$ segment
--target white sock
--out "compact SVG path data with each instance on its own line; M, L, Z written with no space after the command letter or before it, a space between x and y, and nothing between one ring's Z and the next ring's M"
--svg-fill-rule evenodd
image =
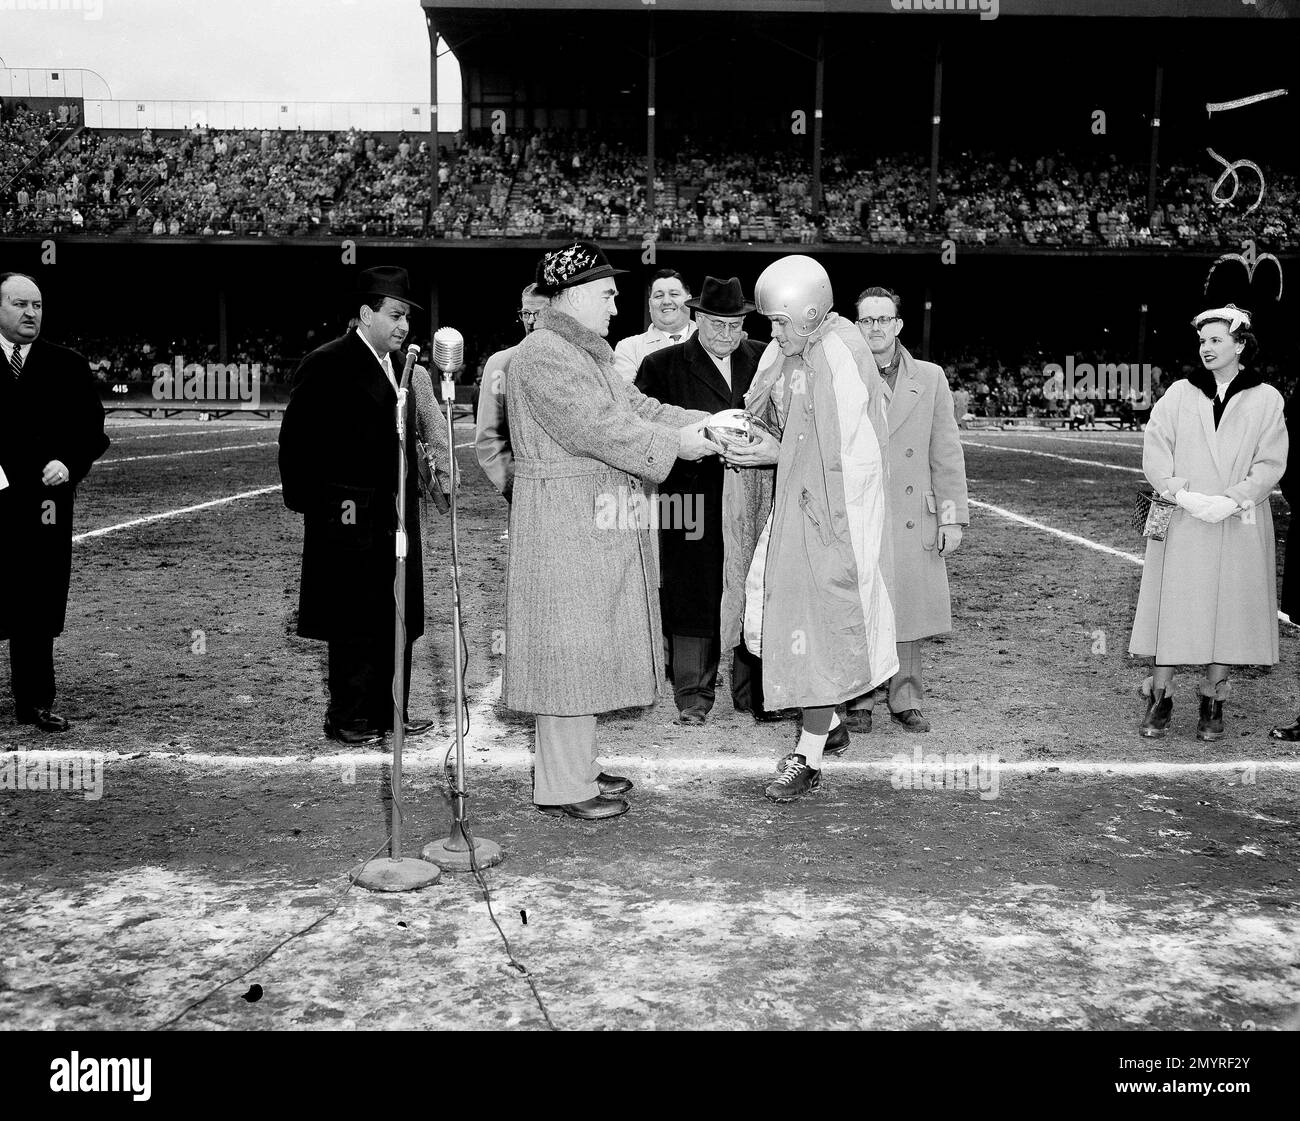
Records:
M795 753L803 756L809 768L815 770L821 770L825 743L827 738L827 734L818 735L802 730L796 748Z
M828 733L838 727L842 722L837 711L833 711L830 726L829 725Z

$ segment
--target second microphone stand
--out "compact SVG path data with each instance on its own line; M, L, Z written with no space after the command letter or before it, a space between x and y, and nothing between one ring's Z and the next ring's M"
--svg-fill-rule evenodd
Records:
M455 691L455 788L453 792L453 819L447 840L427 844L422 851L423 858L446 871L477 871L500 863L505 858L500 845L488 839L473 836L466 822L465 809L466 792L464 744L464 683L462 654L466 652L463 644L458 555L458 494L459 474L455 456L454 415L455 387L452 375L456 366L445 366L438 360L435 348L435 360L443 374L441 382L450 462L450 490L449 494L453 612L452 624Z

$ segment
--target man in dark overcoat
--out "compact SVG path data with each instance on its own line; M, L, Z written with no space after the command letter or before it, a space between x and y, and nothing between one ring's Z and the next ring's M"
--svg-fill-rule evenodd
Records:
M356 295L356 327L309 354L299 366L281 428L279 460L285 506L305 516L298 635L328 642L329 702L324 726L327 737L350 745L374 743L392 728L393 700L398 451L396 403L411 308L416 308L405 269L381 266L361 272ZM406 542L404 697L409 696L412 643L424 633L424 608L415 394L406 400L407 468L404 507ZM409 719L404 711L405 735L427 733L433 721Z
M104 433L104 411L85 357L40 338L44 302L35 280L23 274L4 273L0 275L0 479L0 639L8 638L12 689L17 721L50 733L68 730L68 720L52 711L56 690L53 656L53 640L64 630L71 572L75 488L110 444Z
M660 593L664 629L669 638L675 697L682 725L702 725L715 700L714 683L720 660L719 629L723 563L722 496L725 471L719 457L678 461L659 490L658 505L662 582ZM684 342L648 354L642 361L635 384L642 393L663 403L710 413L742 407L764 347L745 338L743 320L755 307L745 300L739 278L724 281L707 276L699 297L685 303L695 310L696 333ZM733 654L732 697L737 710L762 713L761 688L757 659L740 645Z

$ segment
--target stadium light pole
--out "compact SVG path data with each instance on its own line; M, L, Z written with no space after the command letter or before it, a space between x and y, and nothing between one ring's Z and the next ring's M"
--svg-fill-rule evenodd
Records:
M812 210L814 219L822 214L822 133L824 109L825 35L824 27L819 27L817 36L815 60L815 80L813 126L812 178Z
M654 13L651 9L647 13L648 21L647 74L647 145L646 168L646 207L649 220L653 228L655 201L655 172L656 94L656 45Z
M1163 84L1163 64L1157 60L1155 71L1155 82L1151 129L1151 149L1147 205L1148 227L1155 212L1158 169L1159 140L1161 124Z
M939 171L942 88L942 39L936 45L934 69L930 174L929 179L929 213L933 214L938 207L937 192L937 182Z

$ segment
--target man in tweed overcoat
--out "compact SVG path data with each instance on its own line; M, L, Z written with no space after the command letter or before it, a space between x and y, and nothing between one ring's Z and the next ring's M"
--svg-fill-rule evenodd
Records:
M703 412L680 409L644 396L614 372L612 351L605 339L617 297L616 274L597 245L581 242L546 255L538 266L538 292L553 299L515 353L506 387L515 469L509 531L503 700L508 707L536 714L535 802L542 812L591 820L617 816L627 810L628 779L602 774L596 759L596 713L654 703L662 676L662 644L657 571L650 533L657 531L657 509L648 502L641 482L662 483L678 458L697 459L722 450L702 436Z

